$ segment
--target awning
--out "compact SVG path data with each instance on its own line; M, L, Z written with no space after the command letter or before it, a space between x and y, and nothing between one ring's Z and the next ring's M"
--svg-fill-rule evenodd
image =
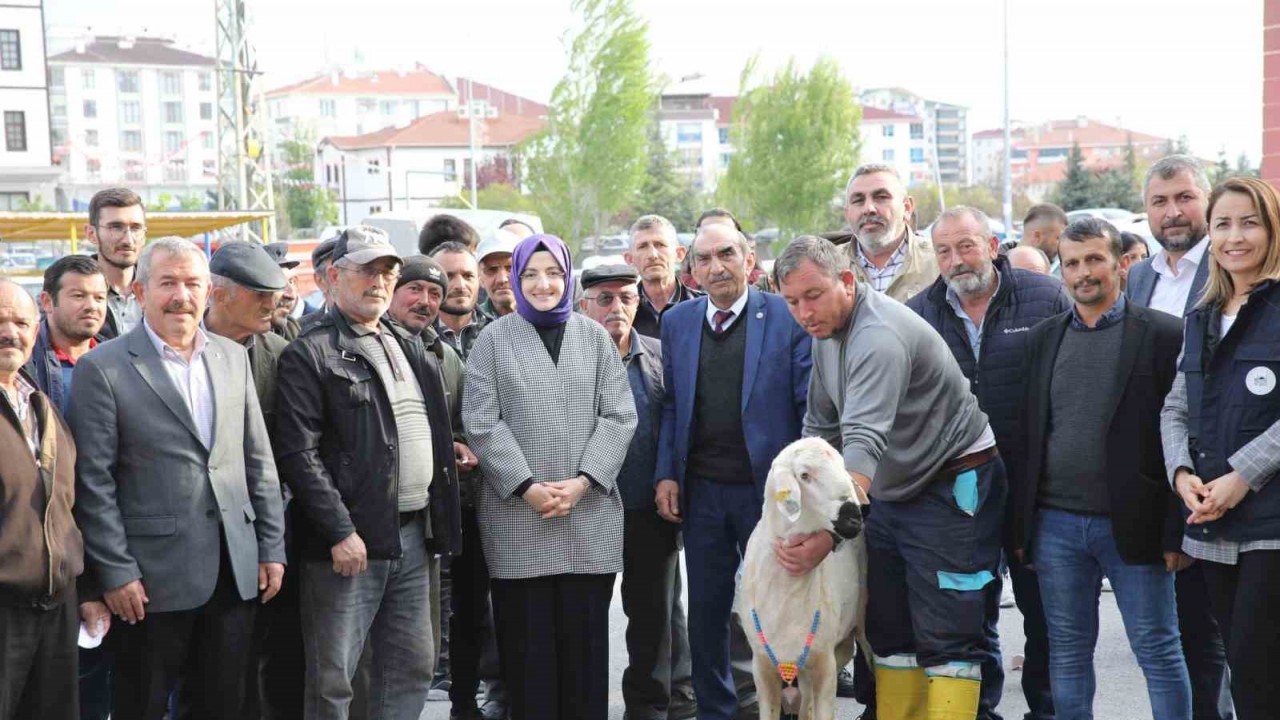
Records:
M69 212L0 212L0 242L67 241L77 242L82 236L88 217L87 213ZM173 235L188 238L195 238L211 232L246 223L263 221L274 214L270 211L201 211L197 212L149 212L146 219L148 239Z

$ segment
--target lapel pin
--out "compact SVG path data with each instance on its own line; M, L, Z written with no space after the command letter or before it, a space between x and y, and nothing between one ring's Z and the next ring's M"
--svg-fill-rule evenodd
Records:
M764 317L764 313L762 312L758 312L756 316L758 320L759 319L763 319Z

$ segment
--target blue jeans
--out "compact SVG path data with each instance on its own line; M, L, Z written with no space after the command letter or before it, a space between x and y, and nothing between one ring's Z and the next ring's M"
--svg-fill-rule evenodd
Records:
M1174 592L1174 577L1162 564L1130 565L1120 559L1109 518L1043 509L1037 515L1032 545L1033 559L1039 582L1049 634L1051 687L1057 720L1091 720L1096 683L1093 659L1098 633L1098 607L1102 576L1109 578L1131 647L1145 676L1154 720L1191 720L1190 682L1180 643Z

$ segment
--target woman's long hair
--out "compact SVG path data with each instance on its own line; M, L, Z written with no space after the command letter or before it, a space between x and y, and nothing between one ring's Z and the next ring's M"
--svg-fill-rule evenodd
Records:
M1276 234L1280 231L1280 195L1270 183L1254 177L1234 177L1221 182L1209 196L1206 220L1209 225L1210 243L1212 234L1212 213L1217 202L1227 193L1238 193L1249 197L1266 231L1267 239L1267 248L1257 282L1268 280L1280 280L1280 243ZM1221 267L1214 256L1211 243L1208 254L1208 275L1200 305L1222 308L1237 292L1229 272Z

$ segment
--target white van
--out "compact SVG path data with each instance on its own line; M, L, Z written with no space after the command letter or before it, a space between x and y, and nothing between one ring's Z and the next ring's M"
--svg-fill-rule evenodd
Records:
M418 254L418 238L424 224L437 214L446 214L459 218L474 227L482 240L496 230L502 222L514 218L532 227L536 233L543 233L543 228L540 218L535 215L496 210L477 210L437 208L417 211L395 211L378 213L364 220L363 224L384 230L388 235L392 244L402 256Z

